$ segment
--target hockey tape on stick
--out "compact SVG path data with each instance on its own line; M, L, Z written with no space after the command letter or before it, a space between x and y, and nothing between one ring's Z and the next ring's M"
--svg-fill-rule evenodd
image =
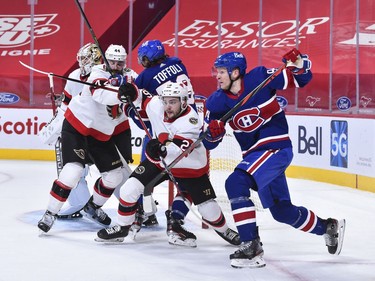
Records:
M279 67L276 71L269 76L263 81L232 108L219 120L225 123L232 115L236 110L247 102L250 98L256 94L263 88L268 84L288 66L284 64ZM202 142L208 134L208 130L204 131L200 137L191 145L170 163L167 167L169 170L175 166L178 162L186 156ZM144 197L150 195L152 191L155 184L165 175L165 170L159 174L151 181L145 186Z

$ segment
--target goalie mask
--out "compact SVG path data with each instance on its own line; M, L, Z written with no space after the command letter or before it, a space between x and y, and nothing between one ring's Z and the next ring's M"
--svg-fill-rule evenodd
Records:
M86 76L90 74L93 66L101 63L101 55L99 49L96 44L90 43L88 43L79 49L78 53L76 58L80 68L81 74L82 76Z
M161 93L160 98L163 102L164 104L164 98L169 97L178 97L181 103L181 110L180 114L187 108L188 104L188 98L189 94L187 88L182 84L175 82L167 82Z

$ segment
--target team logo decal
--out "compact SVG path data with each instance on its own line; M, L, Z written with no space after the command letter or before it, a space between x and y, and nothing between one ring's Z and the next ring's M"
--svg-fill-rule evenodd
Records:
M312 96L307 96L306 99L306 101L310 107L312 107L318 102L322 99L321 98Z
M143 174L145 171L145 167L143 166L139 166L133 171L137 174Z
M79 158L84 159L85 159L85 151L82 149L74 149L74 151Z
M261 117L260 116L260 110L257 108L250 108L252 109L247 109L240 112L236 114L233 118L233 123L236 128L242 131L247 132L251 132L255 130L261 126L264 122L265 120Z
M194 125L196 125L198 123L198 119L194 117L191 117L189 120L190 123Z

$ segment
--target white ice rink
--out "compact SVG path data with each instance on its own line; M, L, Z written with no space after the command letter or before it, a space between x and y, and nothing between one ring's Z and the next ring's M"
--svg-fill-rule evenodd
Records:
M328 254L322 237L300 232L288 226L273 221L269 213L265 212L259 214L260 235L264 246L266 267L258 269L235 269L230 267L229 256L236 248L228 244L209 229L201 229L199 221L191 214L186 221L186 227L197 235L198 248L183 248L169 245L166 238L164 212L167 206L167 189L159 186L155 191L155 198L159 203L158 219L160 224L156 229L142 229L135 241L117 245L106 245L93 241L99 226L84 219L72 222L58 220L48 234L40 237L36 224L45 210L51 185L56 175L55 162L33 161L8 161L0 160L0 221L2 226L0 233L0 281L97 281L123 281L194 280L240 281L244 280L287 281L366 281L375 280L375 194L338 186L309 181L289 179L292 200L297 205L304 205L322 217L346 218L347 225L343 248L341 256L333 256ZM116 220L117 203L113 197L103 208Z

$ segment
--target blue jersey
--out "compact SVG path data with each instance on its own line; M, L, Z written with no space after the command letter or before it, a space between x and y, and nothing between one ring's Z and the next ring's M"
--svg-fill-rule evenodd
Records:
M176 82L183 83L188 90L189 94L188 103L196 110L194 94L193 88L188 75L186 68L180 59L176 57L168 57L161 63L144 69L135 80L135 83L140 90L144 89L153 95L160 95L165 83L170 82ZM132 111L129 111L128 114L135 122L142 130L142 127L137 117ZM150 128L150 124L148 120L143 111L141 111L142 119L146 125ZM143 96L143 100L145 100L147 96Z
M299 75L293 75L288 69L284 69L278 76L234 112L228 122L233 130L235 137L241 148L243 157L252 151L274 149L280 149L292 146L288 133L288 126L284 111L280 107L276 98L276 90L282 90L288 88L304 87L311 79L312 75L310 71ZM253 69L244 76L243 80L242 89L239 95L234 95L228 91L220 89L210 95L206 102L207 112L204 122L208 123L212 120L220 119L222 117L241 100L276 70L270 69L260 66ZM204 139L204 143L207 149L212 149L216 147L219 142L209 142Z

